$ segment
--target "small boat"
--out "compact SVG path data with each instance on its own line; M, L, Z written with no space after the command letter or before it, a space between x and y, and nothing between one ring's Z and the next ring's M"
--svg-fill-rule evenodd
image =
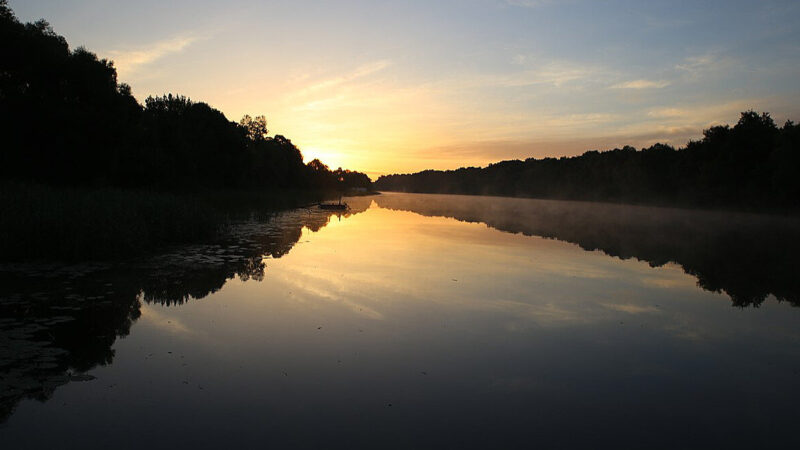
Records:
M345 210L349 208L349 206L345 203L320 203L319 206L320 209L329 210Z

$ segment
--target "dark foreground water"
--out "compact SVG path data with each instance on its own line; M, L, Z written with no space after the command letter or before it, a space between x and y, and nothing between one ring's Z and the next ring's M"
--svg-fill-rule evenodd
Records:
M123 263L3 265L0 269L0 439L1 449L137 448L800 448L797 413L800 391L800 281L795 259L800 249L800 224L792 219L568 202L430 195L386 194L349 200L353 209L342 217L318 210L298 210L237 226L226 240Z

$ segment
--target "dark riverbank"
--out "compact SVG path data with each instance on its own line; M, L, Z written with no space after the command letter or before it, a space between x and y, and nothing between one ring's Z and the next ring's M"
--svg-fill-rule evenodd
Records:
M217 190L186 192L166 192L109 188L58 188L40 185L8 183L0 187L0 261L18 261L44 258L66 260L101 259L115 259L138 255L170 245L209 241L224 231L231 220L243 218L253 214L267 216L279 211L312 204L336 195L330 191L293 189L255 190Z
M317 159L305 164L301 150L286 136L269 134L266 117L245 115L239 122L231 121L220 111L207 104L174 94L147 97L142 105L133 95L131 86L119 81L113 61L102 59L83 47L73 48L43 20L32 23L19 22L5 0L0 0L0 113L0 251L0 261L42 259L71 260L124 258L174 244L205 242L224 230L233 218L248 214L267 214L316 202L349 190L367 190L372 183L367 174L340 168L332 169Z
M639 150L629 146L601 152L592 149L579 156L570 157L500 161L483 168L465 167L455 170L428 170L416 173L381 176L375 183L376 189L396 192L477 195L564 200L597 201L630 204L752 211L775 213L800 212L800 179L796 175L800 169L800 126L789 120L780 128L768 114L745 111L735 125L714 126L704 131L702 140L690 141L681 149L659 143Z

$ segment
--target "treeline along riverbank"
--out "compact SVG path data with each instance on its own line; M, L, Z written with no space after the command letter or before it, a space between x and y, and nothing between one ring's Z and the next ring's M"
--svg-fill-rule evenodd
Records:
M484 168L469 167L446 171L428 170L416 173L381 176L375 183L376 189L388 191L480 195L620 202L678 206L743 209L776 212L799 211L800 201L800 126L789 121L779 128L768 113L746 111L735 126L716 126L705 130L703 138L678 149L668 145L658 144L639 150L629 146L608 151L589 151L579 156L571 157L503 161Z
M22 24L4 1L0 0L0 210L0 259L35 257L106 257L140 251L165 244L205 238L222 227L231 207L238 210L247 205L263 210L295 206L355 188L370 188L371 180L364 174L340 168L333 171L317 159L305 165L300 151L286 136L269 136L265 116L244 117L237 124L206 103L171 94L147 98L142 106L134 97L130 86L119 82L113 62L98 57L84 48L71 49L63 36L57 35L45 20Z

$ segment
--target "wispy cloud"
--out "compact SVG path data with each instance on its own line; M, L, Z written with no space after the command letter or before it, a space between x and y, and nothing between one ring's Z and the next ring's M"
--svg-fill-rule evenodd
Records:
M653 109L647 112L647 117L658 118L673 118L686 116L689 111L687 109L683 109L671 107L665 108L659 108Z
M711 104L699 105L689 105L685 107L670 107L654 108L647 111L646 115L651 118L658 119L660 124L670 124L674 121L678 121L686 126L703 127L719 123L728 123L737 119L740 112L757 106L766 103L766 99L751 98Z
M670 82L665 80L657 80L637 79L616 84L611 86L612 89L632 89L636 90L649 89L658 89L666 87L670 85Z
M511 73L499 73L464 76L443 80L443 85L449 89L458 88L506 87L549 86L560 88L572 85L576 86L585 83L603 83L608 81L612 76L611 72L603 67L584 64L572 61L560 60L543 61L523 55L517 55L512 58L512 64L523 67L521 69Z
M389 60L384 59L364 64L356 68L352 72L316 82L302 89L297 93L301 95L308 94L317 91L331 88L374 74L383 70L390 66L393 63Z
M168 55L181 52L195 42L199 40L199 37L191 35L182 35L173 37L136 48L109 51L108 54L114 62L118 72L122 75L127 75Z
M707 74L723 70L729 70L734 64L734 60L730 58L720 56L713 53L708 53L704 54L687 57L683 62L675 65L675 69L684 74L689 80L696 80Z
M381 102L390 102L388 96L392 95L382 83L380 78L367 79L392 65L391 60L378 60L363 64L347 72L325 79L313 81L290 90L284 95L284 100L294 112L319 114L335 110L342 111L348 111L368 109L382 109ZM305 80L311 77L299 79Z
M605 307L614 310L631 314L654 313L660 313L659 309L655 307L647 305L625 304L604 304Z
M313 111L318 112L323 110L327 111L343 107L341 106L350 99L344 95L336 95L329 97L310 101L293 106L291 110L300 112L305 111Z
M552 62L544 66L533 72L533 80L540 83L549 84L559 87L565 84L581 80L589 80L594 79L603 74L604 70L600 68L565 62Z
M716 59L716 58L709 54L705 54L707 55L692 56L685 59L683 63L678 64L674 67L678 70L682 70L688 72L696 72L700 71L705 70L713 65Z

